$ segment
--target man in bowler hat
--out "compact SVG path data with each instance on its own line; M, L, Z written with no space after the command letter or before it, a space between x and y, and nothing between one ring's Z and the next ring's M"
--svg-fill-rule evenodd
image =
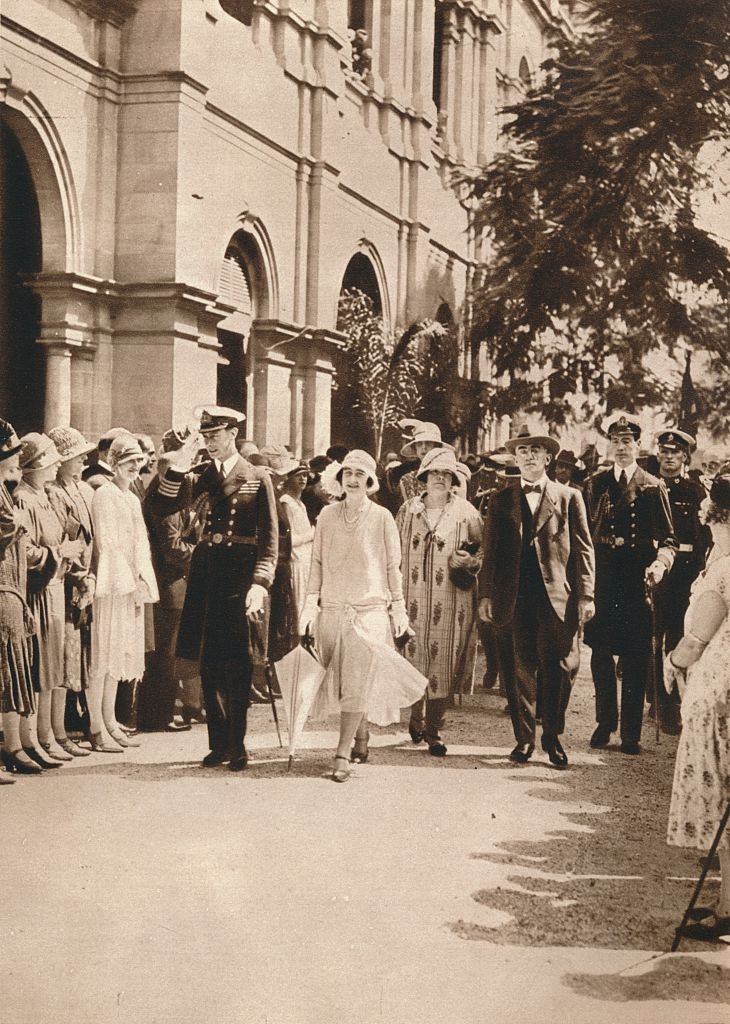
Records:
M273 488L268 473L244 460L236 449L236 437L244 415L227 407L207 406L200 412L200 429L211 460L189 473L199 449L199 437L193 433L178 451L170 454L156 495L150 497L151 505L169 513L187 508L203 493L208 494L208 509L202 533L192 555L188 583L178 634L177 656L200 663L202 685L206 708L210 751L201 764L207 768L229 762L230 771L242 771L248 763L244 742L252 675L250 632L252 623L263 621L267 594L274 580L278 550L278 523Z

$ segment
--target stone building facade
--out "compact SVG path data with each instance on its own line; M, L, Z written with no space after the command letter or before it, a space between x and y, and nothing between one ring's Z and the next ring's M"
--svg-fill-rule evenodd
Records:
M332 417L332 379L344 341L336 329L338 298L343 287L359 286L373 295L388 324L399 328L437 312L463 324L468 318L468 291L481 255L467 206L452 183L453 172L485 163L497 145L498 109L536 76L552 32L566 30L565 9L555 0L3 0L0 122L2 126L3 262L0 350L0 410L24 430L70 422L92 438L117 423L158 436L171 424L186 423L197 405L214 400L246 408L249 435L260 443L286 443L305 457L323 449L348 426L342 409ZM460 368L466 377L481 372L479 353L464 353Z

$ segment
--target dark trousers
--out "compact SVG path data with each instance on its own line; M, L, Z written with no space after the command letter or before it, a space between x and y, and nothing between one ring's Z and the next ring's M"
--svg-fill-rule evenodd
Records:
M565 714L571 695L572 678L566 660L570 653L576 630L573 625L560 619L553 608L543 584L539 581L520 589L516 602L514 618L507 632L511 637L513 660L512 671L506 673L504 680L516 742L521 744L534 743L536 728L537 677L540 676L540 705L543 734L548 737L558 737L565 730Z
M151 659L152 671L147 673L140 692L138 717L140 727L144 730L161 730L174 719L175 705L180 685L176 653L177 638L182 609L156 604L153 609L156 649Z
M647 651L621 655L621 689L620 734L622 742L639 742L641 734L644 700L651 653ZM598 724L613 732L619 727L616 668L613 655L609 647L594 645L591 657L591 668L595 690L596 720Z
M424 732L427 740L434 742L440 738L440 731L444 726L446 711L449 704L449 698L442 698L432 699L425 695L421 700L412 705L410 715L410 724L417 730Z
M651 684L651 675L647 681L647 699L654 707L659 716L659 722L663 731L673 734L681 732L681 700L676 687L669 695L663 686L663 656L673 651L684 634L684 617L689 604L691 587L701 568L695 563L679 553L672 568L663 581L655 600L657 619L657 639L658 655L655 667L656 694Z
M235 660L201 663L201 682L206 711L210 751L233 758L243 754L252 674L250 659L245 656Z

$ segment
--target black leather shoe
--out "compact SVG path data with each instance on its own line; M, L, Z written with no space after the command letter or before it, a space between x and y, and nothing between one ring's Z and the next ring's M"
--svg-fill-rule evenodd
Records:
M409 723L408 731L411 739L414 744L418 744L422 742L424 738L424 734L423 730L417 728L413 723Z
M592 735L590 741L590 747L594 749L604 748L609 744L612 731L608 727L599 724Z
M641 747L638 741L622 741L620 745L620 750L622 753L635 756L641 754Z
M229 760L226 755L217 751L211 751L202 759L201 766L204 767L215 767L221 765Z
M486 671L483 677L482 683L483 689L493 689L497 682L498 677L497 673Z
M440 738L432 742L429 742L429 754L432 756L441 758L446 756L447 748Z
M547 754L552 765L558 768L564 768L568 766L568 758L558 738L556 737L548 737L542 736L542 748Z
M183 722L187 724L199 723L204 724L206 720L206 714L204 709L185 705L181 708L180 715Z
M233 772L240 772L246 769L248 764L248 755L244 752L243 754L230 758L229 770Z
M524 743L516 745L509 755L509 759L516 763L527 763L534 752L534 744L530 743Z

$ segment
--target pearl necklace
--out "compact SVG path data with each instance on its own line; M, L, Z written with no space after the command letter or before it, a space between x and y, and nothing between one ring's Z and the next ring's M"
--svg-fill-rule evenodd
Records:
M349 519L347 512L345 503L342 504L342 515L344 523L349 529L353 529L357 526L368 510L369 501L366 499L362 504L353 517Z

